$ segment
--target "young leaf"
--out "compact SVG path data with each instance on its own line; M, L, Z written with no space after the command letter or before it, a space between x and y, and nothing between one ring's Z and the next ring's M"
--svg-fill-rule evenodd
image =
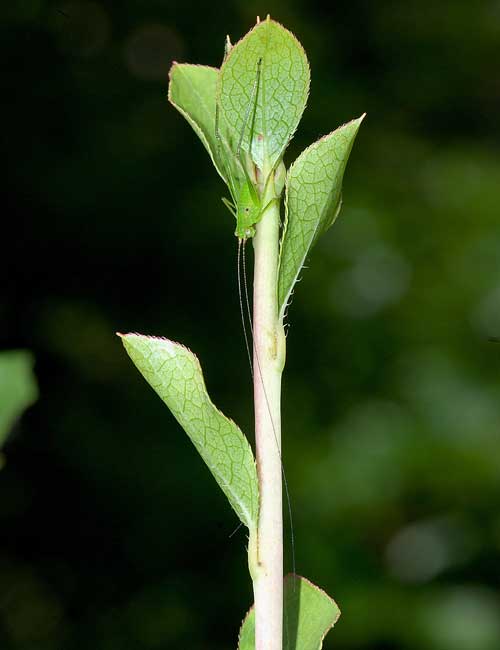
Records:
M236 424L221 413L212 403L207 393L200 365L196 356L184 346L166 339L132 334L121 335L125 349L140 372L169 408L176 419L185 431L202 457L240 519L252 531L256 531L258 511L258 485L255 461L248 441Z
M219 70L210 66L174 63L170 69L168 97L169 101L186 119L200 139L210 155L213 163L221 177L225 180L222 172L222 168L218 155L218 146L215 134L216 87Z
M226 130L233 154L235 154L242 134L242 149L250 153L256 165L262 170L266 163L271 169L278 162L296 129L305 107L309 91L310 73L307 58L301 45L292 33L268 17L265 21L259 23L231 49L221 68L218 89L218 96L222 131Z
M284 230L281 241L278 288L278 301L280 318L283 318L285 310L289 302L292 291L309 251L320 235L332 225L340 211L342 182L345 169L355 138L364 115L346 124L319 140L303 151L289 169L286 181L285 208L286 212Z
M16 420L26 408L32 404L37 398L38 392L36 381L33 374L33 357L29 352L17 350L0 352L0 447L2 446Z
M340 611L337 605L326 593L304 578L293 575L287 575L284 580L284 605L283 628L284 635L283 650L319 650L322 646L324 637L337 621L340 615ZM238 650L255 650L255 615L253 606L244 620L240 630Z

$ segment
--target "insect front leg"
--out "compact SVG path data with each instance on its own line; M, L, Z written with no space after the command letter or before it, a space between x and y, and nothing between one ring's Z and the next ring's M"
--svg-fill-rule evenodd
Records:
M224 197L221 198L223 199L221 199L223 203L235 218L236 219L238 219L236 207L231 201Z

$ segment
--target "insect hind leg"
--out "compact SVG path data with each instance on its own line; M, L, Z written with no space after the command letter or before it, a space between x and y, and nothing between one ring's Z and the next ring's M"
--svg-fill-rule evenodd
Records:
M236 156L245 176L247 182L250 188L254 202L258 202L258 197L254 186L256 179L251 177L248 170L247 161L243 159L243 143L245 134L248 124L250 124L249 141L249 151L245 152L253 163L251 153L253 136L258 103L258 96L260 85L261 75L262 57L260 57L257 63L257 68L256 77L251 91L250 100L248 104L240 133L236 152Z

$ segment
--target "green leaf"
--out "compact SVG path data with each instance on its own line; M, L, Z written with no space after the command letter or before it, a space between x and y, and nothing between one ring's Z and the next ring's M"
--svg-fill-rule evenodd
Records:
M2 446L16 421L23 411L37 399L38 393L37 385L33 372L33 356L27 351L18 350L0 352L0 447Z
M221 176L224 177L218 155L218 146L215 134L216 88L219 70L210 66L174 63L170 68L168 98L171 103L186 119L200 139L210 155L214 165Z
M199 361L191 351L182 345L163 338L150 337L137 334L121 335L125 349L140 372L169 408L176 419L185 431L202 457L240 519L252 531L256 531L258 512L258 485L255 461L248 441L236 424L221 413L212 403L207 393Z
M319 140L303 151L289 169L286 181L285 208L286 212L284 230L281 242L278 287L278 299L280 318L283 317L297 279L311 248L321 234L325 232L334 222L340 210L342 182L345 169L355 138L364 115L346 124Z
M287 575L284 580L284 610L283 631L284 635L283 650L319 650L322 646L324 637L337 621L340 615L340 610L334 601L322 590L304 578L292 575ZM253 606L244 620L240 630L238 650L255 650L255 617Z
M269 18L259 23L230 50L221 68L217 96L220 108L221 132L225 133L234 156L243 133L242 149L251 154L254 162L261 169L274 167L281 158L300 120L305 107L309 91L310 73L306 54L295 36L281 25Z

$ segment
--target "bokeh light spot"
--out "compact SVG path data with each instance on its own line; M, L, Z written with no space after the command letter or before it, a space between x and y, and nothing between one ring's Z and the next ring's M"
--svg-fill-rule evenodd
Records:
M497 650L500 646L500 620L498 616L500 604L496 595L484 588L463 586L448 590L427 599L422 614L421 622L424 633L427 638L426 647L430 650Z
M377 313L384 308L396 302L404 295L408 288L411 276L411 269L409 263L395 250L383 244L377 244L361 252L355 260L351 268L338 276L332 291L331 298L338 309L345 314L353 318L363 318Z

